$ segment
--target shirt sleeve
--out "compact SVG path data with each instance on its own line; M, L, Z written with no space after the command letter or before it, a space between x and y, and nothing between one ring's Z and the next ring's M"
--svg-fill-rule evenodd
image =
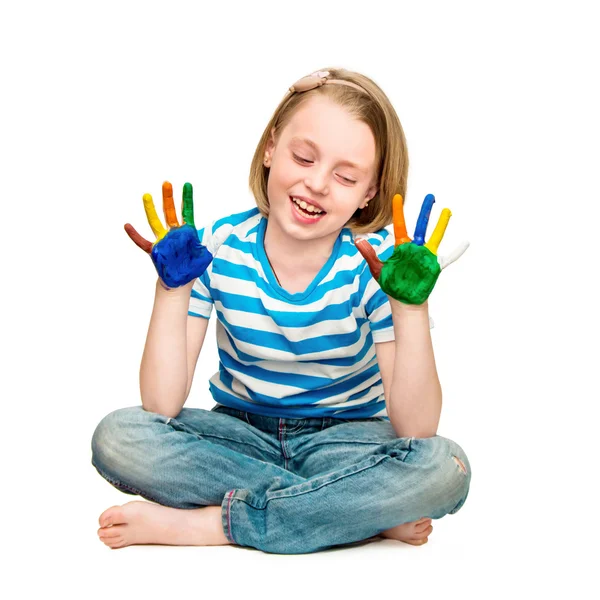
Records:
M192 287L188 310L188 315L201 318L209 319L214 305L213 299L210 290L210 282L208 274L210 264L202 275L196 279ZM212 234L212 227L204 227L198 230L198 236L201 242L214 256Z
M188 309L188 315L198 317L209 319L213 309L214 303L211 291L211 285L210 276L212 272L212 260L202 275L196 279L192 288ZM230 222L228 218L223 218L215 220L208 226L198 230L198 236L200 241L208 250L213 255L213 260L222 244L225 242L233 229L234 224Z
M361 275L362 282L361 286L364 290L362 301L369 322L374 343L380 343L395 340L390 302L387 295L381 288L371 273L365 261L365 267ZM383 237L378 234L367 239L371 244L380 260L384 262L393 254L395 239L393 233L387 230L387 236ZM429 316L429 326L431 330L434 326L433 319ZM381 240L379 244L375 242Z

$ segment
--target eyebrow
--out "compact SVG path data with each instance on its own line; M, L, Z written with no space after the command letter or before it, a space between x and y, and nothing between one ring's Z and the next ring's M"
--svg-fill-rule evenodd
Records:
M290 142L303 142L312 147L315 151L319 152L319 148L315 142L308 138L300 137L293 137ZM342 160L339 164L344 164L354 168L366 174L368 170L363 168L357 164L348 160Z

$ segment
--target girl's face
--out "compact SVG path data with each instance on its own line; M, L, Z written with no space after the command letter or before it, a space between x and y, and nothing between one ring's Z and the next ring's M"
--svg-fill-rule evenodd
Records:
M358 208L362 208L377 193L374 137L368 125L351 117L345 109L326 98L314 97L295 113L275 144L273 134L267 145L265 163L270 169L268 178L267 191L270 206L269 221L275 221L278 227L288 235L300 240L314 239L331 236L335 238ZM296 209L291 197L307 198L307 205L314 201L326 214L316 220L306 222L295 213Z

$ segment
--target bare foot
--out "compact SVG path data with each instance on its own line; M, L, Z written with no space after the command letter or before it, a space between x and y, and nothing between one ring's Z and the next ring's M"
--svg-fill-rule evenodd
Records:
M381 537L395 539L413 545L422 545L428 542L428 537L434 528L431 524L432 519L424 517L416 521L402 524L384 531L379 534Z
M99 518L100 528L97 533L101 541L113 549L138 544L191 545L189 546L225 545L230 543L224 534L221 522L221 506L209 506L196 509L178 509L142 501L132 501L120 506L113 506L102 513Z

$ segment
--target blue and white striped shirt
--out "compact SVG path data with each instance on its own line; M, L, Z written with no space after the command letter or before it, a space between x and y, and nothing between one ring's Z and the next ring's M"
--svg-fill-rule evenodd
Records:
M291 294L279 286L264 250L264 238L267 221L256 208L216 220L210 226L197 230L200 240L215 256L203 275L196 279L191 293L188 315L209 319L214 305L217 312L216 332L219 357L219 370L209 379L209 389L216 402L235 409L268 416L291 418L326 417L349 419L380 417L388 420L382 383L374 343L395 340L389 300L373 277L366 262L354 244L351 229L343 228L334 245L331 256L305 291ZM394 236L387 228L374 233L360 235L371 243L380 259L384 262L394 251Z

